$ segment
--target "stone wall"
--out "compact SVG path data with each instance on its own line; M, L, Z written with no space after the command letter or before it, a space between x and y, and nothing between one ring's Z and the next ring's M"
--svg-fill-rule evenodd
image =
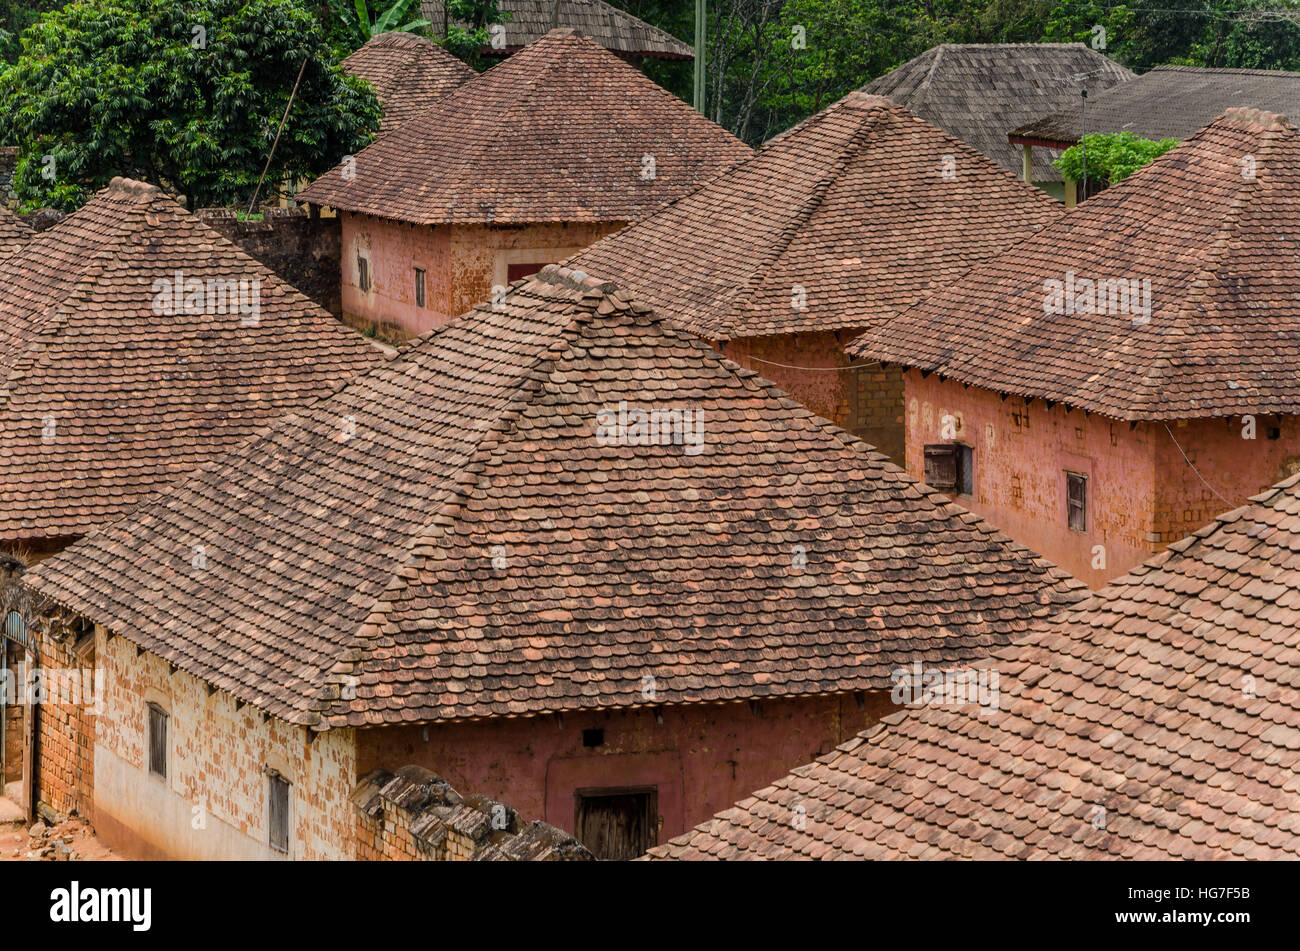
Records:
M202 209L197 213L204 222L244 250L298 290L336 316L342 313L339 274L340 246L340 223L337 217L311 217L302 209L265 206L261 210L263 220L238 220L239 209L221 208Z

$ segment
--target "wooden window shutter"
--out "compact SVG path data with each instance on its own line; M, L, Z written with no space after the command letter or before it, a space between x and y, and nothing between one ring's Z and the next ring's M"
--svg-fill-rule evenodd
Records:
M933 488L943 491L950 491L958 486L957 446L949 444L929 444L924 447L925 482Z
M160 708L150 703L148 708L149 728L149 769L152 774L164 778L167 774L167 741L168 715Z
M1080 532L1087 532L1087 476L1067 472L1067 519L1069 529Z
M269 771L269 846L276 851L287 854L289 849L289 796L290 784L278 772Z

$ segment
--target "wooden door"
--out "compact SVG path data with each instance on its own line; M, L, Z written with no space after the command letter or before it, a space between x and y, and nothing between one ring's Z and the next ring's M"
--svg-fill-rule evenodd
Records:
M575 796L576 802L575 835L600 860L624 861L638 857L657 844L658 834L657 788L652 787L630 789L599 789L578 791Z

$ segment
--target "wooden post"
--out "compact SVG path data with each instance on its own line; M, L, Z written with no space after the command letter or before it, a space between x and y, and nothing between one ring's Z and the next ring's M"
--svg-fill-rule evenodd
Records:
M1028 184L1033 184L1032 169L1032 146L1028 144L1022 144L1022 174L1024 182Z
M1077 199L1076 188L1076 182L1068 176L1063 176L1064 180L1064 199L1066 208L1071 208L1075 207Z

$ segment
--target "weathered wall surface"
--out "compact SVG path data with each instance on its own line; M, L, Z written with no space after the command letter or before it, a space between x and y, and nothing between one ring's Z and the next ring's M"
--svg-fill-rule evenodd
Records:
M684 832L795 767L829 751L893 709L887 692L863 695L864 710L851 695L760 702L756 714L748 703L659 707L663 722L658 724L654 709L566 714L560 721L553 716L492 720L474 723L366 729L357 731L358 773L410 763L434 770L455 786L507 802L523 816L538 817L565 831L574 831L577 790L656 786L660 817L659 842ZM584 747L583 730L603 728L603 745Z
M510 265L555 263L620 227L622 223L584 224L555 223L520 226L422 226L342 212L341 296L344 319L361 330L376 329L381 336L391 339L418 335L445 323L491 297L493 285L507 285ZM371 281L369 293L360 291L358 255L368 258ZM425 307L416 305L414 268L425 270Z
M908 371L906 376L907 470L917 478L924 478L924 444L957 441L974 447L974 496L956 496L958 502L990 520L999 529L1096 588L1300 468L1300 424L1295 417L1257 417L1254 440L1243 439L1242 417L1174 423L1131 424L1080 411L1007 397ZM1070 531L1067 521L1066 472L1088 476L1088 531ZM960 427L956 440L940 438L943 414L952 414ZM1175 438L1192 463L1184 461Z
M36 718L36 744L32 755L37 801L60 815L75 813L93 820L94 780L94 747L97 693L94 644L90 640L78 641L76 635L81 625L67 616L60 613L42 627L39 650L43 698L33 708Z
M761 374L813 412L830 420L868 442L901 466L904 452L903 385L901 369L886 369L859 362L858 368L850 368L851 360L842 347L863 331L852 329L835 332L746 338L729 341L720 348L728 358ZM818 369L827 367L843 367L837 371Z
M113 847L130 857L185 859L284 859L268 846L268 767L290 781L290 859L350 859L354 852L355 816L350 797L355 785L352 730L330 731L307 743L305 729L272 719L220 692L210 694L205 683L181 671L171 672L168 664L152 654L142 654L124 637L107 638L99 627L96 652L105 671L105 689L95 751L95 823L97 832ZM147 761L147 703L156 703L169 713L168 776L164 779L149 773Z
M237 210L224 208L201 209L198 214L209 226L243 249L305 295L336 316L342 313L339 280L341 232L339 218L312 218L300 208L263 207L263 221L238 221Z
M907 434L906 469L918 479L924 479L924 444L957 441L974 447L974 495L953 497L958 503L987 518L998 529L1096 589L1156 551L1148 539L1155 488L1154 449L1150 428L1142 425L1131 431L1128 423L1057 406L1010 397L1004 401L997 394L907 370L905 381ZM1085 533L1070 530L1067 523L1066 472L1088 476L1088 521ZM952 415L958 428L956 440L940 438L943 415ZM1098 557L1097 546L1103 546L1104 564Z

